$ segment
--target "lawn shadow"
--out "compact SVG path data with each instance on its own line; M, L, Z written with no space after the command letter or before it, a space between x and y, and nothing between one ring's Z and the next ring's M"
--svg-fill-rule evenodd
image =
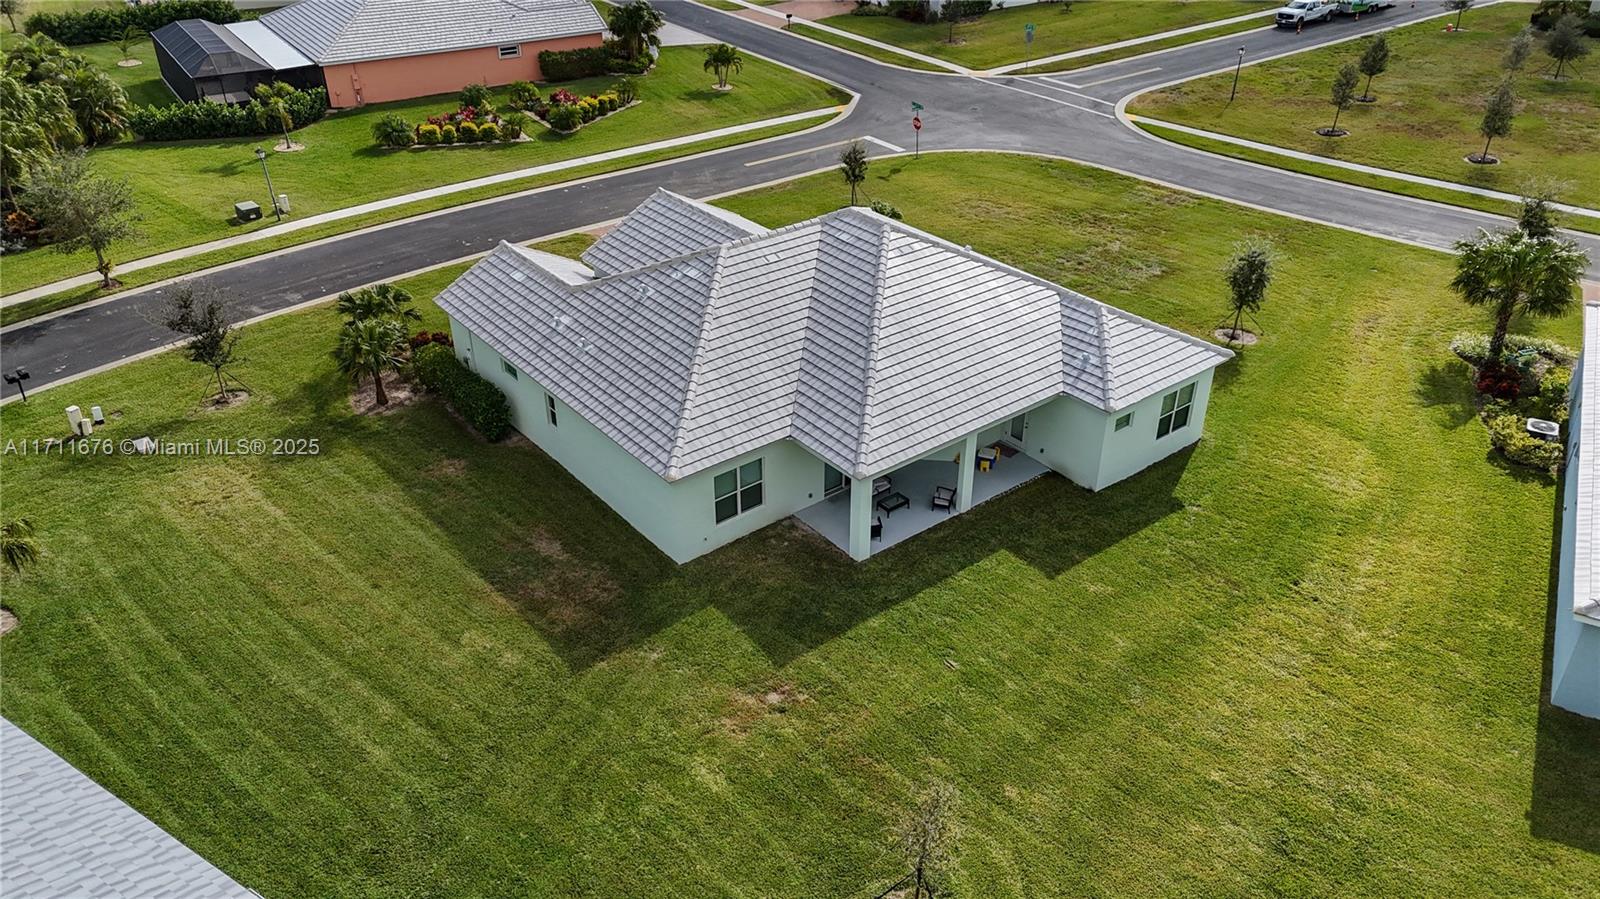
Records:
M1557 501L1553 503L1551 547L1538 719L1536 727L1533 778L1528 816L1530 834L1536 838L1555 841L1592 854L1600 854L1600 721L1586 718L1550 704L1556 615L1570 615L1572 610L1560 608L1559 588L1564 486L1564 476L1557 485Z
M714 607L736 625L777 666L782 666L878 614L1000 552L1015 555L1049 579L1183 507L1173 494L1193 450L1184 450L1118 486L1094 495L1057 476L1045 476L859 564L789 518L683 565L677 566L546 454L519 436L492 446L472 436L435 401L392 417L376 439L413 443L369 452L460 554L575 671L644 643L687 616ZM414 468L419 443L438 452L437 461Z
M1248 366L1253 351L1247 347L1232 347L1235 356L1213 370L1213 391L1227 390L1243 373Z
M1426 408L1439 410L1441 421L1451 429L1458 428L1472 421L1477 416L1477 409L1473 401L1471 369L1465 363L1457 358L1443 363L1435 362L1423 371L1418 380L1414 393L1420 404Z

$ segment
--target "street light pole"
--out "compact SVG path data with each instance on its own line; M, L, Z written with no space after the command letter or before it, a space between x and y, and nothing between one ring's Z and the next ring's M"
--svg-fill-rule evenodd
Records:
M1236 96L1240 72L1242 68L1242 63L1245 53L1245 47L1240 47L1238 53L1238 59L1230 97L1229 104L1233 102Z
M264 149L257 147L254 152L261 164L269 192L269 197L274 210L276 220L281 223L282 213L271 180L267 164L267 155Z
M17 367L13 373L5 374L4 377L5 382L13 384L18 388L20 395L20 401L26 402L26 393L24 382L31 377L30 373L25 369L21 367Z

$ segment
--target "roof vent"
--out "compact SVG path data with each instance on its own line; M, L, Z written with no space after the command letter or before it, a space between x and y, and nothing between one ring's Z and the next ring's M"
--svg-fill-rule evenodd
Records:
M1079 352L1079 361L1082 366L1087 367L1093 363L1093 356L1087 351Z
M570 316L558 313L552 317L552 324L558 332L563 330L571 324L572 320Z
M512 280L516 282L521 283L525 281L526 277L524 273L520 271L514 271L511 276Z

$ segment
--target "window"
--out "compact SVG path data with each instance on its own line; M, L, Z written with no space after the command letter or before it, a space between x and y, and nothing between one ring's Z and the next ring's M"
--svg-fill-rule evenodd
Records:
M1158 439L1186 426L1189 421L1195 385L1190 383L1179 390L1162 397L1161 414L1156 435Z
M823 491L825 496L831 496L845 489L846 484L844 474L839 470L828 464L824 463L824 484Z
M714 480L714 504L716 523L721 523L761 505L763 501L762 460L759 458L717 475Z
M514 380L518 378L518 370L508 361L501 358L501 366L504 373L510 376Z
M1134 416L1133 412L1129 412L1116 419L1114 430L1119 431L1131 426Z
M556 403L552 395L545 393L547 418L550 427L557 427L557 416Z
M498 47L498 57L501 59L507 59L520 58L522 54L521 45L506 45Z

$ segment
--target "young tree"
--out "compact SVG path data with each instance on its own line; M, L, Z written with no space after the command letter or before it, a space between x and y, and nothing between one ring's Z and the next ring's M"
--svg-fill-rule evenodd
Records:
M1528 237L1534 239L1546 239L1555 237L1557 228L1557 219L1552 205L1553 197L1550 193L1541 192L1526 196L1522 199L1518 217L1518 230Z
M1488 151L1493 139L1507 135L1511 132L1516 100L1511 78L1503 79L1487 102L1484 114L1480 123L1480 134L1487 138L1482 152L1469 157L1473 162L1488 163L1495 161Z
M386 406L388 401L382 378L385 372L398 370L404 362L403 349L406 338L406 331L399 321L389 318L373 318L347 323L341 331L333 355L341 372L352 377L358 386L363 378L370 375L374 384L374 397L377 406Z
M1345 133L1338 128L1339 116L1354 103L1355 97L1355 90L1359 80L1359 72L1355 64L1346 64L1338 72L1332 86L1330 97L1331 104L1335 106L1336 112L1331 127L1320 132L1326 136L1340 136Z
M1457 12L1457 16L1451 30L1459 30L1462 14L1474 5L1474 0L1446 0L1444 5L1447 10L1452 10Z
M850 206L857 205L857 194L859 186L865 181L868 167L867 154L863 143L858 140L850 143L840 154L839 159L841 172L851 191Z
M718 80L718 88L727 89L729 72L742 72L742 57L736 48L723 42L714 46L706 48L703 69L714 72Z
M1522 70L1531 56L1534 46L1534 34L1531 26L1524 26L1508 43L1502 59L1503 68L1508 72L1516 73Z
M955 44L954 31L962 16L962 12L960 0L944 0L941 6L939 17L948 27L947 44Z
M22 14L24 7L23 0L0 0L0 15L4 15L8 21L10 28L12 32L19 32L16 21L16 16Z
M13 572L20 574L24 568L36 562L41 552L41 548L30 520L24 517L9 519L0 525L0 557Z
M266 82L256 86L254 93L258 104L257 115L260 126L266 128L275 124L281 128L283 136L283 150L289 150L293 146L289 133L293 123L293 117L287 106L287 99L295 94L295 89L289 84L282 82Z
M1550 30L1545 39L1545 52L1558 63L1554 78L1560 80L1565 66L1587 55L1589 50L1584 38L1582 21L1576 16L1569 14L1561 17Z
M1479 237L1456 242L1456 273L1450 286L1469 305L1491 307L1494 317L1494 328L1488 349L1489 365L1498 364L1503 352L1507 332L1514 317L1519 314L1556 318L1569 310L1588 262L1586 255L1573 243L1550 239L1535 239L1515 230L1492 234L1481 230Z
M166 328L189 338L184 348L187 359L210 368L218 384L220 400L226 404L230 399L227 370L230 366L244 360L234 357L239 334L228 318L224 294L210 285L181 282L168 301L162 322Z
M657 33L665 22L662 16L647 0L631 0L630 3L611 9L608 25L611 31L622 44L630 58L636 58L651 47L660 47L660 40Z
M117 242L137 235L140 218L136 212L130 183L125 179L95 175L82 151L58 155L31 168L23 204L54 240L53 246L57 252L70 253L86 248L94 252L102 288L112 288L111 273L113 266L108 257L109 249Z
M1270 243L1263 241L1249 241L1237 247L1225 270L1225 276L1230 296L1229 305L1233 315L1233 323L1230 332L1230 342L1239 336L1243 316L1247 314L1253 316L1261 307L1273 275L1273 249Z
M345 317L347 325L375 319L388 319L402 322L421 320L421 315L410 306L414 299L409 292L390 283L382 283L374 286L340 294L336 302L336 311Z
M899 840L905 859L910 864L913 887L911 899L934 896L934 887L943 883L953 862L953 850L957 834L953 818L957 803L957 795L953 787L944 781L934 781L928 788L918 806L900 826Z
M139 63L132 58L132 47L146 36L144 32L138 28L130 25L123 30L118 37L117 43L121 54L121 61L125 63Z
M1371 85L1374 77L1386 71L1390 60L1390 51L1385 35L1380 33L1366 48L1358 63L1359 72L1367 77L1367 82L1359 101L1367 103L1375 102L1376 98L1371 95Z

